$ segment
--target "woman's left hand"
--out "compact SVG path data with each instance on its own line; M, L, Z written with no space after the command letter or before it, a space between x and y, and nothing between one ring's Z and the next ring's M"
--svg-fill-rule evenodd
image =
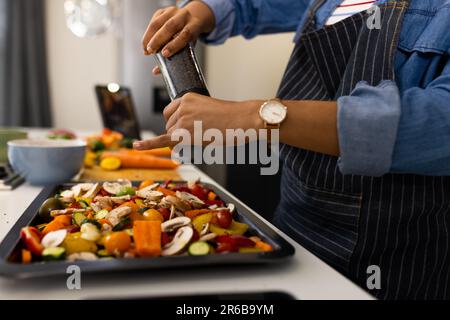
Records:
M172 141L172 135L178 129L186 129L194 138L194 122L201 121L203 131L210 129L218 129L225 135L227 129L240 129L247 130L251 128L257 129L261 125L258 111L263 102L254 101L238 102L232 102L220 100L193 93L189 93L181 98L174 101L165 108L164 112L164 116L167 122L166 129L168 133L150 140L137 142L134 145L135 149L142 150L146 150L167 147L172 147L179 143L178 141ZM203 136L203 132L199 133Z

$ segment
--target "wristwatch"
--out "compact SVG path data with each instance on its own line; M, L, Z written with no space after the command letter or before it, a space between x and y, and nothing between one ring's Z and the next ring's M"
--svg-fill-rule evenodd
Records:
M268 130L269 136L269 142L271 139L271 131L274 130L280 129L281 125L285 121L287 117L288 109L279 99L273 99L266 102L261 106L259 114L261 118L264 122L264 127Z

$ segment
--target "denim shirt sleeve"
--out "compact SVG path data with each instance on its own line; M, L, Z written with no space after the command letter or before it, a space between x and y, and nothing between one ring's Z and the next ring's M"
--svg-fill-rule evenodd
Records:
M385 81L375 88L363 82L359 83L350 96L342 97L338 100L338 125L341 156L339 163L342 173L370 176L380 176L387 173L405 173L436 176L450 176L450 60L441 74L425 88L413 87L400 93L396 84L391 81Z
M209 6L215 15L216 25L214 30L209 34L201 38L205 43L218 44L224 43L230 37L238 35L242 35L246 38L252 38L261 34L266 34L295 31L308 7L310 0L201 0Z
M401 102L399 90L395 83L391 81L384 81L375 87L370 85L366 82L359 82L349 97L345 96L338 99L338 133L341 155L339 162L341 173L368 176L380 176L390 171L393 152L400 120L401 110Z

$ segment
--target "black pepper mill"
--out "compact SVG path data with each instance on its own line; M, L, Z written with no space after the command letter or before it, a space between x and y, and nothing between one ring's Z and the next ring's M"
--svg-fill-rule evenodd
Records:
M169 58L164 58L160 51L155 56L163 77L170 97L173 100L180 98L187 93L192 92L208 96L210 96L201 70L199 65L192 45L188 45L186 48Z

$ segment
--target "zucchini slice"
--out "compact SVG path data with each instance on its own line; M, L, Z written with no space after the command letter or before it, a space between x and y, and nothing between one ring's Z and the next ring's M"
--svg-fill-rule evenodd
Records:
M106 210L102 210L100 211L95 214L95 218L98 220L100 220L104 219L108 216L109 212Z
M64 259L66 255L66 249L61 247L57 247L53 248L48 248L43 251L42 256L45 261L59 261Z
M211 250L211 249L210 245L207 242L199 241L190 245L189 250L188 250L190 255L195 256L204 256L210 254Z
M79 212L75 212L74 214L73 212L73 217L72 219L74 224L81 227L82 224L84 220L88 219L87 218L83 213Z

